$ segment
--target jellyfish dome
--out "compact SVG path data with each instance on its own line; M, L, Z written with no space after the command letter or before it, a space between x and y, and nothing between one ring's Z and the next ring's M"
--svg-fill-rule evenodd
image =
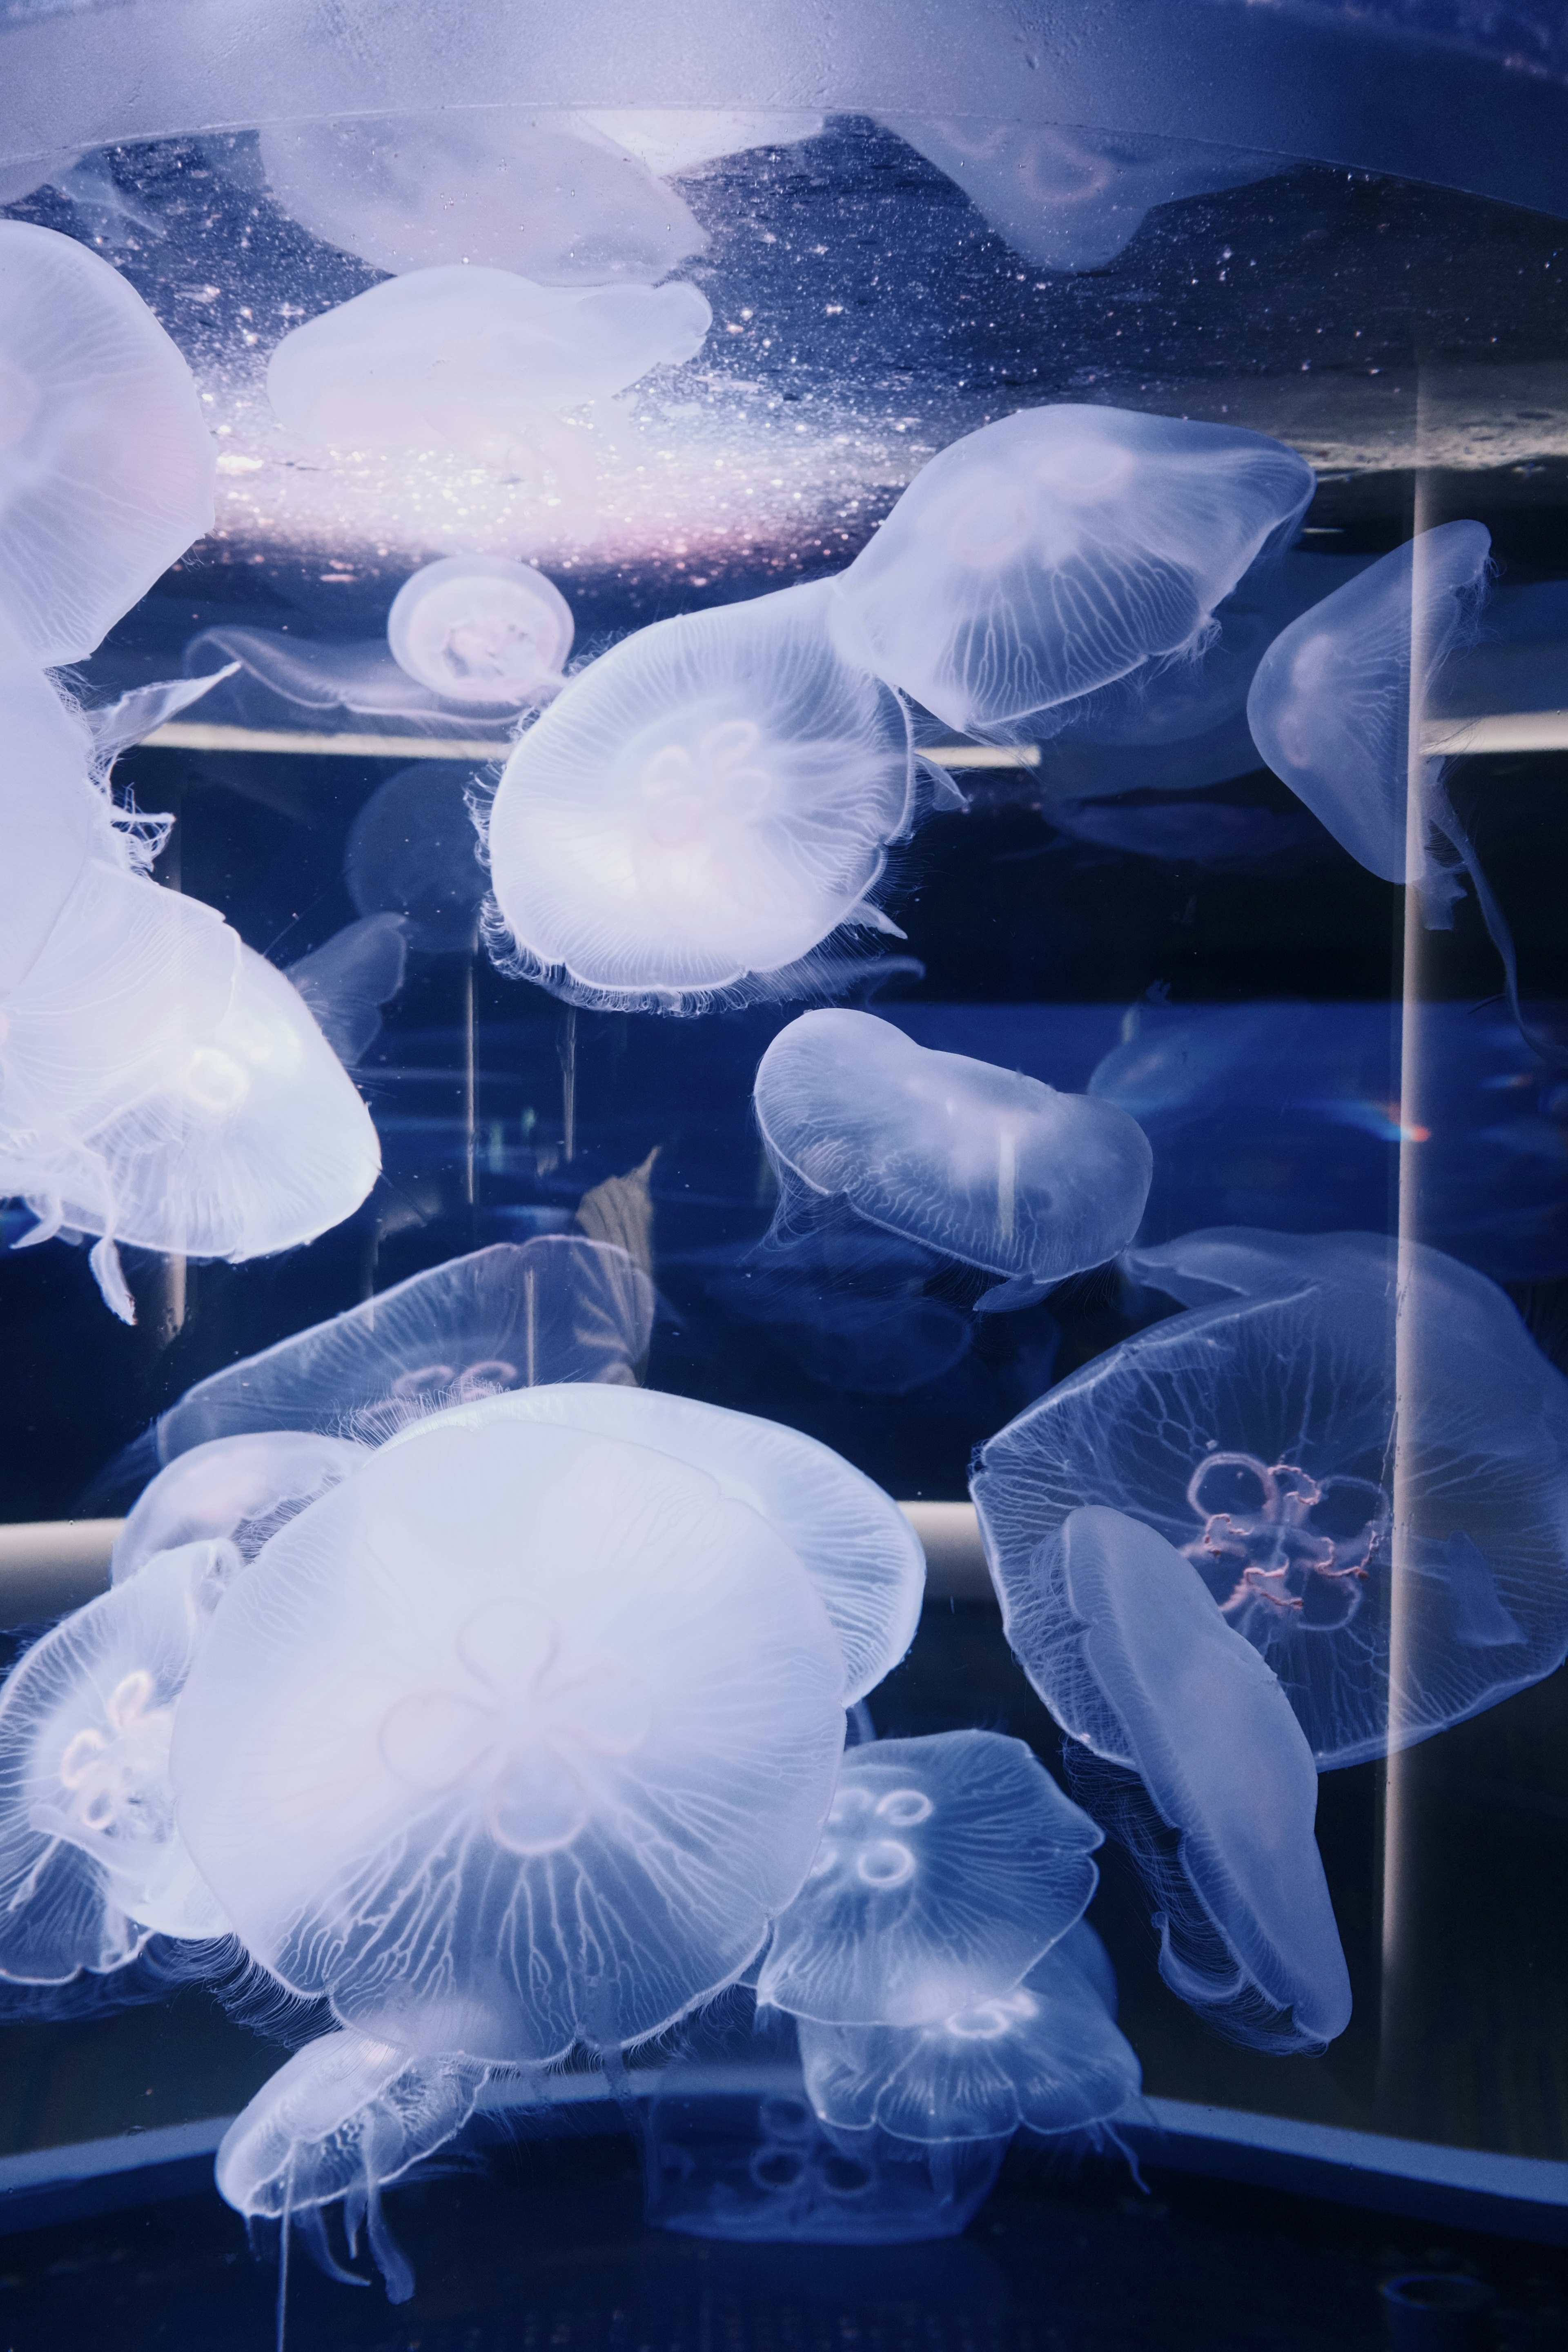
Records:
M844 1672L838 1643L812 1580L776 1529L701 1472L647 1447L552 1425L465 1425L460 1415L394 1444L282 1528L228 1592L201 1648L178 1710L172 1759L181 1831L249 1950L293 1991L329 1999L340 2022L417 2054L517 2064L559 2057L579 2038L604 2051L659 2031L741 1974L807 1874L833 1792L844 1733Z
M480 908L489 892L489 877L479 861L479 839L468 804L477 772L467 763L420 758L389 777L361 808L350 829L344 854L344 879L354 906L363 916L389 911L407 919L409 948L426 954L471 953L478 939Z
M788 992L794 970L843 924L889 928L866 903L883 870L888 845L907 832L914 814L916 773L908 721L897 697L833 646L829 583L819 583L656 624L635 634L579 675L517 745L489 816L489 861L500 918L515 946L515 969L575 1001L624 1009L700 1010L713 1002Z
M1292 451L1256 432L1068 403L1018 413L954 442L923 468L866 548L837 582L847 641L859 642L876 670L956 730L994 743L1026 742L1052 734L1079 698L1205 647L1217 607L1262 553L1291 537L1315 487L1311 468Z
M803 2021L798 2031L806 2091L816 2114L834 2131L854 2134L875 2130L927 2146L1005 2138L1021 2126L1042 2135L1090 2130L1115 2116L1140 2095L1141 2071L1134 2053L1118 2030L1103 1989L1110 1967L1091 1929L1081 1923L1043 1956L1015 1988L917 2027L832 2025Z
M216 455L187 364L139 295L111 266L75 239L39 226L0 221L0 617L41 667L80 661L213 520Z
M1152 1153L1136 1121L1115 1107L974 1059L921 1047L889 1022L849 1009L825 1009L804 1013L778 1034L761 1061L753 1090L757 1119L781 1188L780 1220L787 1224L791 1192L846 1200L853 1211L879 1226L952 1257L1009 1277L997 1307L1037 1297L1043 1287L1115 1256L1137 1231L1152 1176Z
M200 1542L162 1554L135 1577L66 1617L26 1652L0 1691L0 1977L28 1983L63 1983L82 1971L107 1972L128 1963L153 1932L194 1939L226 1933L227 1923L180 1838L168 1774L173 1712L211 1611L240 1560L228 1544Z
M814 1582L839 1643L844 1667L846 1706L853 1705L879 1684L905 1654L913 1637L924 1597L925 1559L919 1540L903 1514L876 1484L826 1445L782 1424L689 1398L637 1388L575 1383L522 1388L448 1407L435 1422L414 1422L391 1442L409 1444L452 1422L477 1428L551 1427L648 1446L716 1480L721 1492L767 1520L785 1541Z
M570 608L554 585L536 568L499 557L470 556L442 559L417 571L400 589L388 614L387 635L393 656L405 673L447 700L516 708L557 690L575 628Z
M116 1584L136 1574L160 1554L205 1540L232 1542L243 1559L251 1558L278 1524L358 1468L363 1457L362 1447L332 1437L292 1431L269 1431L211 1441L178 1455L151 1481L124 1522L111 1552L110 1575Z
M25 977L47 940L90 852L114 856L110 803L90 781L95 755L87 722L67 708L45 674L25 659L8 659L0 645L0 725L5 753L0 763L0 821L7 849L0 878L0 999ZM0 639L6 633L0 614Z
M680 280L663 286L547 287L495 268L450 265L389 278L289 332L275 350L267 372L268 396L283 427L307 443L370 447L447 446L479 453L528 434L536 419L619 393L658 365L679 365L698 352L712 320L709 304L697 289Z
M805 1887L778 1921L758 1983L758 2001L827 2023L907 2027L942 2019L1011 1990L1080 1916L1098 1883L1092 1855L1102 1832L1058 1788L1024 1743L975 1729L877 1743L847 1752L823 1837Z

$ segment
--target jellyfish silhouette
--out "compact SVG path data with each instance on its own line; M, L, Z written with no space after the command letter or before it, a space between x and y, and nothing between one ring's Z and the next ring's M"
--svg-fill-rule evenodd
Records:
M489 815L489 854L499 916L491 950L506 968L576 1002L615 1008L686 1011L802 992L804 962L841 926L892 927L868 905L890 845L916 820L919 772L899 698L833 646L831 583L819 582L645 627L580 673L516 747Z
M498 557L469 556L445 558L416 572L401 587L390 609L387 628L389 647L399 666L414 679L447 701L516 708L557 690L575 627L570 608L554 585L536 568Z
M198 1542L163 1553L133 1577L65 1618L28 1649L0 1691L0 1978L35 1984L64 1983L82 1971L108 1972L126 1965L154 1932L192 1939L225 1934L228 1922L193 1863L177 1827L168 1769L174 1710L206 1622L240 1557L225 1542Z
M821 2022L908 2027L941 2019L1010 1990L1080 1916L1098 1883L1092 1852L1102 1841L1096 1824L1066 1797L1021 1741L972 1730L859 1747L847 1753L820 1846L803 1890L779 1919L758 1982L758 2000Z
M936 1252L1007 1277L981 1302L991 1312L1033 1303L1065 1276L1114 1257L1137 1231L1149 1189L1153 1160L1142 1131L1128 1115L1084 1096L1059 1093L1037 1080L961 1055L925 1049L875 1015L839 1008L805 1013L779 1033L762 1059L754 1085L755 1115L781 1189L774 1232L785 1235L802 1205L841 1197L858 1217Z
M0 221L0 623L40 667L80 661L213 520L216 454L187 365L143 301L110 265L72 238L28 223Z
M1136 2055L1117 2029L1104 1989L1110 1967L1092 1930L1081 1922L1043 1956L1012 1990L913 2027L836 2025L803 2020L798 2030L805 2088L815 2112L837 2136L879 2133L929 2147L1007 2139L1021 2126L1037 2134L1093 2133L1138 2097L1142 2077Z
M242 1559L250 1559L278 1524L361 1466L363 1448L331 1436L279 1429L212 1440L180 1454L149 1483L127 1517L112 1548L110 1574L116 1584L136 1574L158 1555L206 1539L232 1542Z
M391 911L406 919L409 947L424 954L471 953L478 939L480 908L489 890L489 877L479 860L479 838L469 805L477 772L463 762L420 759L389 777L362 807L350 828L344 854L344 877L351 898L362 915Z
M1430 1247L1397 1245L1379 1235L1289 1235L1234 1229L1201 1233L1128 1258L1129 1271L1192 1308L1136 1335L1065 1380L982 1448L972 1486L993 1574L1004 1597L1035 1590L1035 1556L1079 1506L1108 1507L1147 1526L1190 1560L1225 1622L1253 1643L1277 1675L1321 1769L1360 1761L1418 1741L1542 1677L1568 1654L1568 1384L1537 1350L1510 1299L1483 1276Z
M959 1364L971 1349L976 1326L968 1312L946 1300L924 1294L923 1286L943 1265L937 1254L858 1224L847 1231L808 1227L735 1263L732 1251L724 1253L722 1268L704 1285L726 1314L744 1322L770 1326L785 1353L812 1379L831 1389L900 1396L938 1379Z
M922 469L864 551L835 583L847 649L855 645L876 670L953 729L988 742L1011 743L1051 736L1083 697L1204 651L1217 607L1260 557L1291 537L1314 489L1311 468L1281 444L1243 430L1068 403L1016 414L953 443Z
M703 1473L647 1447L550 1424L466 1423L461 1412L404 1434L280 1529L227 1593L198 1652L176 1716L172 1763L181 1831L249 1950L291 1991L329 1998L339 2022L415 2053L520 2065L560 2056L579 2038L605 2052L659 2031L739 1976L807 1873L833 1791L844 1735L844 1660L815 1583L775 1528Z

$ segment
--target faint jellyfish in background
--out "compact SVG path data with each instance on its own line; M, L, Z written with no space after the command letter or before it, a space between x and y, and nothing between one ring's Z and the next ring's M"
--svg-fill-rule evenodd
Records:
M1008 1992L1080 1916L1098 1883L1092 1854L1103 1833L1060 1790L1021 1741L972 1730L859 1747L847 1753L818 1851L803 1889L777 1921L758 1982L758 2002L830 2024L912 2026Z
M334 2260L326 2233L323 2209L342 2199L348 2253L353 2257L362 2223L393 2304L410 2299L415 2277L384 2218L380 2192L448 2142L469 2119L488 2070L442 2056L420 2057L341 2028L309 2042L272 2076L229 2126L218 2147L216 2168L218 2192L241 2215L298 2226L320 2268L344 2284L368 2284Z
M292 1431L269 1431L209 1441L177 1455L145 1488L121 1527L110 1557L110 1580L117 1584L138 1573L157 1555L203 1540L231 1541L242 1559L249 1560L278 1524L360 1466L363 1451L356 1444L326 1435Z
M913 753L906 715L896 695L835 648L830 633L832 584L825 582L662 622L638 631L576 676L513 751L490 812L488 851L499 916L491 948L503 967L570 1000L608 1008L686 1012L805 991L806 961L841 927L894 928L868 904L891 844L912 827L926 778Z
M1537 1350L1510 1300L1482 1276L1432 1249L1410 1244L1402 1292L1397 1245L1379 1234L1289 1235L1231 1228L1127 1255L1128 1272L1192 1308L1132 1337L1058 1385L982 1448L972 1486L992 1571L1005 1597L1037 1590L1036 1557L1079 1506L1110 1507L1154 1530L1191 1563L1216 1610L1272 1666L1321 1769L1363 1760L1423 1739L1542 1677L1568 1653L1568 1384ZM1398 1524L1394 1517L1395 1310L1401 1318L1400 1442L1405 1465ZM1403 1592L1401 1641L1392 1640L1395 1574Z
M699 173L706 165L758 149L793 146L822 134L826 117L816 112L763 110L730 111L701 108L669 110L645 109L583 111L573 119L616 144L661 180Z
M809 1378L831 1388L871 1394L905 1395L939 1379L960 1364L970 1350L975 1328L972 1315L942 1298L923 1295L923 1286L944 1264L936 1253L874 1230L810 1230L795 1233L736 1265L728 1252L721 1272L708 1276L704 1286L728 1317L769 1327L784 1351Z
M199 1652L177 1714L172 1760L182 1832L250 1951L292 1991L330 2000L339 2022L419 2054L519 2065L559 2057L579 2039L605 2053L659 2032L739 1976L807 1873L833 1791L845 1731L844 1658L815 1583L777 1528L701 1472L650 1448L555 1425L466 1421L462 1412L414 1427L280 1529L227 1594Z
M1311 467L1279 442L1239 429L1066 403L1025 411L963 437L923 467L864 551L834 583L847 652L854 646L879 673L959 732L1002 744L1051 736L1082 698L1205 651L1218 607L1253 564L1292 537L1315 488Z
M477 942L480 908L489 887L469 798L476 787L476 770L468 763L421 759L393 773L363 805L350 829L344 853L344 879L353 903L363 917L385 910L407 921L409 949L423 954L471 953Z
M575 627L570 607L554 585L536 568L499 557L449 557L425 566L405 581L393 602L387 623L388 646L401 668L444 700L516 709L558 691Z
M232 722L259 726L278 723L279 703L315 711L345 711L415 723L407 730L423 736L493 737L498 758L504 751L515 716L510 709L461 704L420 684L394 660L384 637L344 641L295 637L282 631L221 625L201 631L186 644L184 658L193 689L216 689L212 713ZM216 658L227 666L215 674L206 667Z
M272 195L286 212L314 236L387 272L412 272L447 264L511 272L550 287L653 283L706 247L706 236L683 201L586 116L486 110L266 125L260 131L261 158Z
M197 1939L226 1934L228 1922L194 1864L178 1828L168 1769L174 1708L210 1615L240 1558L226 1542L196 1542L163 1553L133 1577L67 1617L28 1649L0 1691L0 1977L25 1983L63 1983L84 1970L107 1973L129 1963L153 1933Z
M1113 1257L1136 1233L1151 1182L1152 1153L1136 1122L1113 1108L969 1057L923 1049L890 1023L853 1010L833 1009L804 1013L780 1032L762 1059L753 1089L756 1118L781 1189L773 1232L782 1238L820 1202L842 1199L856 1215L918 1244L1005 1278L979 1302L985 1312L1035 1304L1056 1282Z
M405 973L408 927L402 915L377 911L344 927L319 949L287 968L286 977L303 1001L331 1047L346 1067L354 1066L368 1052L381 1032L383 1009L400 992Z

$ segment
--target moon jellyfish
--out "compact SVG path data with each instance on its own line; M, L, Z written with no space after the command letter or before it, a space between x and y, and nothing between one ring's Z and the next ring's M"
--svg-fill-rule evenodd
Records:
M177 1716L172 1763L183 1833L247 1947L290 1990L330 2000L340 2022L420 2054L518 2064L559 2057L579 2038L605 2051L658 2032L741 1974L806 1875L832 1795L844 1734L844 1662L815 1584L781 1535L708 1475L645 1445L517 1421L467 1426L460 1415L411 1432L282 1528L226 1595L198 1653Z
M187 364L139 295L111 266L74 239L38 226L0 221L0 617L40 667L79 662L213 520L216 456Z
M110 1574L116 1584L136 1574L157 1555L205 1539L231 1541L243 1559L251 1559L276 1526L361 1465L362 1448L333 1437L292 1431L270 1431L206 1442L181 1454L152 1480L127 1517L113 1546Z
M216 2175L219 2193L240 2214L299 2224L322 2269L347 2284L367 2284L355 2273L342 2270L330 2254L321 2209L342 2199L351 2256L355 2251L362 2219L391 2302L405 2302L414 2291L414 2274L384 2221L380 2191L447 2144L468 2121L485 2082L487 2070L442 2056L412 2057L407 2052L339 2028L310 2042L272 2076L229 2126L216 2150Z
M981 1302L991 1312L1032 1303L1051 1285L1114 1256L1137 1231L1151 1182L1152 1154L1137 1123L1115 1108L977 1060L921 1047L891 1024L857 1011L828 1009L804 1013L780 1032L763 1057L753 1088L757 1119L782 1191L774 1228L785 1232L799 1204L841 1197L855 1213L894 1234L1007 1278Z
M1562 1500L1568 1474L1568 1382L1539 1353L1510 1300L1482 1276L1430 1248L1409 1244L1402 1290L1398 1246L1380 1235L1291 1235L1221 1229L1129 1256L1129 1271L1193 1307L1108 1350L1051 1391L982 1448L972 1486L994 1575L1004 1595L1034 1590L1034 1558L1079 1506L1107 1507L1154 1530L1194 1567L1224 1624L1247 1638L1275 1671L1321 1769L1350 1764L1416 1742L1542 1677L1568 1654L1568 1541ZM1393 1624L1396 1584L1403 1617L1397 1643ZM1395 1313L1401 1326L1396 1423Z
M313 235L387 272L413 272L446 263L510 272L552 286L600 288L610 281L656 281L706 247L706 236L683 200L586 117L524 115L483 109L411 116L360 116L344 120L265 125L260 132L261 154L271 193L286 212Z
M333 1052L348 1066L363 1058L382 1031L382 1010L401 992L406 966L406 927L401 916L384 912L371 915L344 927L319 949L288 968L286 977L300 997Z
M226 1543L197 1542L163 1554L134 1577L64 1619L27 1651L0 1691L0 1978L39 1984L66 1982L83 1970L107 1973L128 1963L154 1932L190 1939L225 1934L228 1923L194 1864L177 1825L168 1770L174 1712L206 1622L239 1556Z
M377 1437L431 1410L517 1386L571 1381L631 1383L649 1344L654 1309L653 1286L623 1251L611 1244L567 1235L546 1235L521 1244L500 1243L432 1268L195 1383L158 1422L158 1456L164 1464L205 1443L254 1431L343 1432L363 1424Z
M425 954L470 953L477 943L480 908L489 892L489 877L480 862L479 835L468 803L477 780L471 764L419 759L389 777L362 807L350 828L344 854L344 879L353 903L363 916L389 911L406 919L409 947Z
M248 725L277 725L279 703L316 711L342 711L395 720L400 731L424 736L494 737L498 757L505 751L514 719L511 711L458 703L419 684L395 662L384 639L342 641L296 637L283 632L223 625L200 632L184 646L184 666L194 673L215 656L226 663L224 671L199 677L203 690L230 678L213 708L233 721Z
M825 581L644 627L583 671L517 744L489 815L489 865L501 922L515 946L510 969L574 1001L611 1008L696 1011L713 1003L790 992L804 961L842 925L892 928L868 906L890 843L909 831L915 814L917 772L907 718L896 696L834 647L830 633L834 585Z
M1102 1833L1059 1790L1024 1742L970 1729L927 1738L879 1742L847 1752L820 1844L805 1887L777 1922L758 1983L758 2001L826 2023L908 2027L938 2019L1010 1990L1080 1916L1098 1883L1092 1854Z
M552 289L495 268L452 265L387 279L289 332L276 348L267 370L268 394L280 424L304 442L360 447L441 446L479 453L527 437L532 420L613 395L660 365L679 365L699 351L712 320L708 301L689 283Z
M1081 1923L1046 1954L1013 1989L916 2027L831 2025L803 2021L798 2031L806 2092L816 2115L837 2134L880 2133L927 2146L1005 2139L1021 2127L1043 2135L1088 2131L1109 2122L1140 2095L1141 2071L1134 2053L1117 2029L1102 1990L1107 1965L1092 1930Z
M26 976L42 949L93 847L114 854L106 839L111 824L109 803L89 780L94 755L86 722L65 704L46 676L27 662L5 660L0 648L0 726L4 730L5 757L0 762L0 816L7 854L0 874L0 1000Z
M1315 488L1311 467L1280 443L1241 429L1065 403L1018 413L956 441L921 469L873 539L833 585L845 611L845 641L861 644L875 670L959 732L999 744L1051 736L1080 698L1204 650L1217 608L1258 558L1291 537Z
M779 1423L680 1396L647 1390L575 1383L528 1388L448 1408L438 1423L415 1423L395 1442L416 1443L429 1429L458 1422L479 1430L539 1425L648 1447L714 1479L724 1496L754 1512L776 1529L815 1583L840 1645L847 1705L853 1705L880 1682L909 1649L924 1596L925 1558L910 1522L878 1486L826 1445Z
M404 583L391 607L387 625L388 645L401 669L445 700L515 709L558 689L575 626L569 605L551 582L536 568L499 557L451 557L426 565Z

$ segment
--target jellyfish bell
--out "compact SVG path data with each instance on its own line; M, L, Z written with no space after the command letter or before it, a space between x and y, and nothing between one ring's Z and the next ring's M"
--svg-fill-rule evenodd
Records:
M110 854L109 804L90 782L94 745L87 723L68 707L44 673L20 654L0 612L0 726L4 731L0 765L0 816L7 854L0 877L0 1000L25 977L38 954L93 849Z
M445 700L515 709L558 690L574 625L570 607L552 583L535 568L499 557L449 557L423 567L404 583L392 604L386 631L392 654L403 670Z
M111 1552L110 1577L116 1585L137 1573L160 1554L202 1540L231 1541L243 1558L252 1557L277 1523L360 1467L363 1448L327 1435L291 1431L268 1431L208 1441L180 1454L150 1482L122 1525Z

